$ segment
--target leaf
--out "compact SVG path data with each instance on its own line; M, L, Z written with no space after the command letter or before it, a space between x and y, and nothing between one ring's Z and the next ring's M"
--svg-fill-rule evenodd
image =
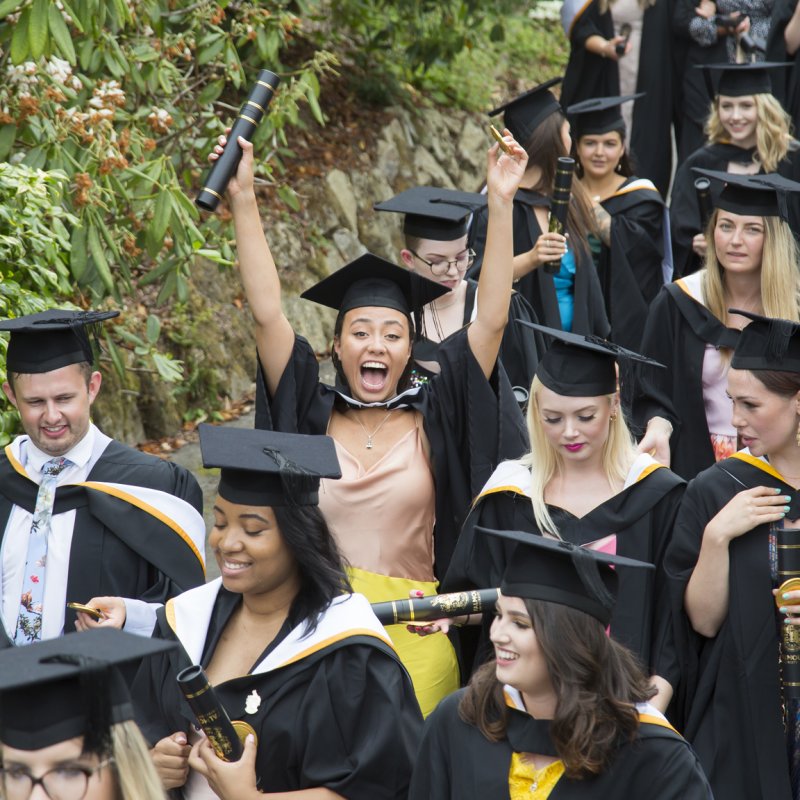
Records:
M147 317L146 326L146 338L150 344L155 344L160 336L161 324L157 316L151 314Z
M295 211L300 211L300 203L293 189L287 185L283 185L278 188L278 195L283 202Z
M197 96L196 101L199 106L203 106L208 105L217 99L223 91L225 84L226 83L222 80L211 82L204 87Z
M49 23L50 33L58 48L61 54L69 63L74 65L76 61L76 54L70 33L61 13L54 4L49 7Z
M164 381L172 383L180 381L183 377L183 363L168 356L157 352L152 352L152 359L155 367L159 375Z
M324 125L324 118L316 95L312 87L308 87L306 93L306 97L311 111L315 119L320 125Z
M112 362L115 371L121 380L124 380L126 370L125 365L120 352L116 345L107 333L104 336L106 347Z
M25 8L22 12L13 31L10 51L11 59L14 64L21 64L26 58L30 49L28 38L28 32L30 13L30 8Z
M76 226L73 230L71 240L70 265L70 269L74 278L77 282L81 281L85 273L87 265L87 232L85 226Z
M106 258L100 239L97 228L93 225L89 228L88 235L88 248L102 283L108 293L112 294L114 290L114 283L110 267Z
M225 39L223 35L220 35L219 38L215 39L212 44L202 48L199 52L197 58L197 65L203 65L212 61L222 52L225 46Z
M15 124L8 124L0 127L0 161L5 161L12 148L16 137L17 128Z
M9 14L17 10L17 9L21 4L21 0L5 0L2 2L0 2L0 17L4 17Z
M31 11L28 29L28 37L31 55L34 59L38 59L44 52L46 48L48 40L48 30L49 4L50 0L34 0Z

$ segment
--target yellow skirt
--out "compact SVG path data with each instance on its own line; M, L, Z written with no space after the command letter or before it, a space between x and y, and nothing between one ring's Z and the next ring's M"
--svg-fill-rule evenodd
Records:
M422 637L409 632L404 625L387 625L386 629L402 662L411 676L416 696L423 714L426 718L442 699L459 688L459 671L455 651L447 636L441 632ZM408 598L410 590L421 589L428 595L437 593L438 583L418 581L373 573L351 566L348 571L353 590L366 596L371 603Z

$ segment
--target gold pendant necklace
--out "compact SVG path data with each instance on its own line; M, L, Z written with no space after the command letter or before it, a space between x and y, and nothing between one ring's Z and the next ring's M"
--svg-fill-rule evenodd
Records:
M374 446L373 441L374 436L378 433L395 409L391 409L372 432L368 431L358 416L354 418L367 436L366 449L373 449Z

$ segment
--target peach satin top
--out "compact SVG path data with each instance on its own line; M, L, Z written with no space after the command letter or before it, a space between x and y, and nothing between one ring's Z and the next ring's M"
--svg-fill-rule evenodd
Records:
M418 421L414 429L408 432L374 465L366 471L356 457L336 441L335 445L342 472L341 480L325 480L321 482L319 506L343 554L351 566L374 573L423 581L433 581L433 530L435 519L435 489L432 469L422 443Z

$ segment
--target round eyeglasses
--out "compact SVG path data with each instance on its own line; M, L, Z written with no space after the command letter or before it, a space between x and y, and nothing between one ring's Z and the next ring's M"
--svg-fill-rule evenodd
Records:
M417 258L429 267L432 273L437 276L443 276L449 272L451 265L454 265L458 271L466 271L474 262L476 255L475 251L471 249L465 251L455 259L432 262L424 258L414 251L409 249L413 256Z
M89 777L114 761L110 758L93 767L78 765L60 765L49 770L40 777L36 778L26 769L16 766L0 768L0 773L3 792L3 800L29 800L35 787L40 785L50 800L82 800L87 792Z

